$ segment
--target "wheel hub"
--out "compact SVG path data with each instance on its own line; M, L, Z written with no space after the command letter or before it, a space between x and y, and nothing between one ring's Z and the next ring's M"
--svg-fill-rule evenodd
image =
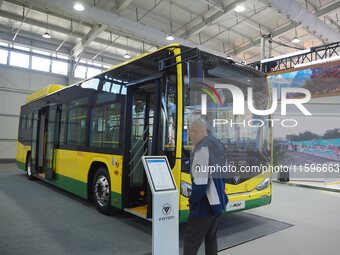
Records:
M32 162L28 161L27 168L27 172L28 176L31 176L32 174L31 167L31 163Z
M101 175L98 178L95 185L95 195L96 199L100 206L106 206L109 200L109 193L110 195L109 187L109 183L106 177Z

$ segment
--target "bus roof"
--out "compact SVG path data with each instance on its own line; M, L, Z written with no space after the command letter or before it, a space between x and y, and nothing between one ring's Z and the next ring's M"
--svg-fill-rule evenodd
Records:
M51 84L37 91L32 93L32 94L26 97L26 104L28 103L44 97L54 93L66 87L67 86L56 84Z
M66 85L51 84L46 87L39 90L33 93L26 98L26 104L52 94L58 91L63 89L67 89L69 87L75 86L88 80L92 79L97 76L101 75L129 64L156 53L168 48L184 47L189 49L191 47L184 46L177 43L173 43L160 48L154 51L145 53L140 55L136 57L115 65L114 65L101 73L83 80L74 84ZM257 74L261 72L251 68L249 68L245 66L241 66L241 68L257 73ZM215 55L208 53L204 52L204 53L213 56ZM222 59L222 57L216 56L214 56L220 59Z
M174 44L170 44L160 48L154 51L150 52L144 53L133 58L127 61L114 65L108 69L102 72L104 73L115 69L119 67L123 66L140 59L152 54L153 54L159 51L163 50L167 48L175 47L179 47L182 45L175 43Z
M52 94L60 90L65 89L69 87L74 86L79 84L79 82L78 82L73 84L67 85L51 84L35 92L34 92L26 98L26 104L44 97ZM170 44L160 48L154 51L145 53L123 62L112 66L106 70L103 71L103 72L92 77L90 77L81 81L80 80L81 83L91 79L99 75L106 73L110 71L138 60L148 56L165 49L168 48L175 47L179 47L180 45L181 44L173 43L175 44Z

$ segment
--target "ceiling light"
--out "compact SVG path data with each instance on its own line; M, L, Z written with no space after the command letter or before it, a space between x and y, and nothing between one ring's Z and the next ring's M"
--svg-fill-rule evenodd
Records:
M292 40L292 41L290 42L295 44L300 42L300 38L299 40L297 32L297 28L295 25L295 36Z
M51 37L51 35L47 32L46 32L41 36L46 39L50 39Z
M172 34L168 34L166 38L166 40L170 41L174 40L174 36Z
M84 11L85 7L84 6L81 2L75 2L73 6L73 8L77 11L82 12L80 11Z
M126 52L124 56L125 59L130 59L131 57L128 52L129 52L128 40L128 36L126 39Z
M171 41L175 40L174 39L173 32L172 15L172 2L170 2L170 6L169 10L170 8L170 14L169 12L170 16L170 30L171 32L166 36L166 40Z
M46 39L50 39L51 37L51 36L48 32L49 17L48 13L46 13L46 30L44 34L41 36Z
M296 37L294 37L291 42L295 44L300 42L300 39Z
M243 5L238 5L234 8L235 12L243 12L245 10L245 6Z

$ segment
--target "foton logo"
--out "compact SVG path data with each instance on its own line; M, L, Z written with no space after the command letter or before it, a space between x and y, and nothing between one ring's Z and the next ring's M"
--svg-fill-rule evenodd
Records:
M234 184L239 184L239 183L241 180L241 176L237 173L233 176L233 180Z
M245 97L241 89L233 85L227 84L217 84L213 87L206 84L200 83L209 88L210 89L201 89L207 93L201 95L201 101L202 105L201 112L202 116L207 114L207 94L213 98L212 92L216 96L219 102L222 107L222 102L221 97L215 89L227 89L231 92L233 99L233 115L244 115L245 113L244 104L245 106ZM307 89L301 88L281 88L281 115L287 115L287 105L290 104L294 105L305 115L313 115L302 105L308 102L311 98L311 93ZM255 115L261 116L268 115L274 113L278 105L278 93L277 88L272 88L272 104L270 109L260 110L255 108L253 104L253 88L248 86L247 91L248 96L247 99L247 104L249 111ZM304 98L292 99L288 99L287 96L288 93L297 93L304 94ZM216 105L216 100L213 99L213 100Z
M163 217L159 218L159 221L164 221L176 219L175 218L174 216L165 216L167 217Z
M167 203L163 205L162 210L162 211L164 215L168 215L171 211L171 207L170 204Z
M164 204L162 208L162 212L164 215L168 215L169 216L161 217L160 216L159 221L163 221L172 220L175 218L173 215L169 215L171 211L171 205L167 203L165 204Z

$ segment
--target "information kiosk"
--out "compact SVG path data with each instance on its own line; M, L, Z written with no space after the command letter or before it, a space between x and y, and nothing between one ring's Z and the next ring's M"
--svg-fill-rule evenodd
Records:
M175 255L179 254L179 210L179 197L175 182L166 156L143 156L142 159L152 194L152 255Z

